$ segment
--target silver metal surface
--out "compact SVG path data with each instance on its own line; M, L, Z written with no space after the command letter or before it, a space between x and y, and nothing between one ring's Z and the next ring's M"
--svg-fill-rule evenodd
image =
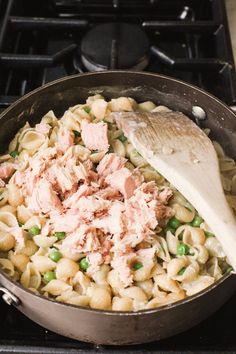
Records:
M18 298L5 288L4 287L0 287L0 292L4 293L2 294L2 298L6 304L11 305L19 306L20 304L20 300Z

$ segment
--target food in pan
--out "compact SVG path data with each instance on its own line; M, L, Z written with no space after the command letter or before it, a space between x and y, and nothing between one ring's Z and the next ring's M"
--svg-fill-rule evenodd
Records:
M124 111L169 111L167 107L154 105L151 101L138 104L131 98L121 97L107 102L100 94L88 98L85 104L79 104L68 109L61 118L57 119L52 111L48 112L34 128L27 124L21 128L9 145L9 152L0 157L0 266L10 277L37 294L66 303L103 310L132 311L154 308L183 299L202 290L231 270L220 244L200 215L185 198L142 158L114 122L111 112ZM234 161L226 156L218 143L213 141L219 158L223 184L229 203L235 213L236 207L236 166Z

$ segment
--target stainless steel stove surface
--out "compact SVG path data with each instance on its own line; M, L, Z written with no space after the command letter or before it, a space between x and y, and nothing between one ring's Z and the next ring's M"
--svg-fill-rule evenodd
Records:
M113 68L123 69L134 68L160 73L179 78L197 85L216 95L230 105L236 105L236 86L235 71L225 9L223 0L42 0L0 0L0 111L24 94L45 83L64 76L89 71ZM154 343L130 347L97 347L93 345L71 340L46 331L0 300L0 352L9 353L113 353L123 351L127 353L140 352L144 353L199 352L236 353L236 338L233 324L236 311L236 295L223 308L210 318L191 330L174 337Z

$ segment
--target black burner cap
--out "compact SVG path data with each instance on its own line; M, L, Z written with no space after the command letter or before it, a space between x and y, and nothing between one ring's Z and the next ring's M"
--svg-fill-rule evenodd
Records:
M94 27L86 34L81 43L81 52L84 63L87 67L90 63L99 70L111 69L112 51L116 64L114 68L121 69L127 69L139 66L144 60L147 66L147 55L149 48L149 41L147 35L138 25L123 23L106 23Z

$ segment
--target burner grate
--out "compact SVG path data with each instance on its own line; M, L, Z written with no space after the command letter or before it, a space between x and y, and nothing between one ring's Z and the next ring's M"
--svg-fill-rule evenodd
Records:
M1 77L0 86L0 109L3 109L16 99L27 92L49 81L63 76L87 71L86 65L91 70L95 70L93 65L88 66L81 55L81 44L86 33L92 29L95 33L100 24L111 22L115 23L126 22L139 27L145 32L149 39L150 47L148 58L141 67L148 71L161 73L179 78L197 85L211 92L229 104L236 104L236 87L235 72L226 14L223 0L201 0L197 2L192 0L115 0L111 1L87 0L45 0L34 2L27 0L10 0L0 4L1 16L0 23L0 73ZM111 57L107 59L110 68L119 68L117 37L111 40L111 47L108 51Z

